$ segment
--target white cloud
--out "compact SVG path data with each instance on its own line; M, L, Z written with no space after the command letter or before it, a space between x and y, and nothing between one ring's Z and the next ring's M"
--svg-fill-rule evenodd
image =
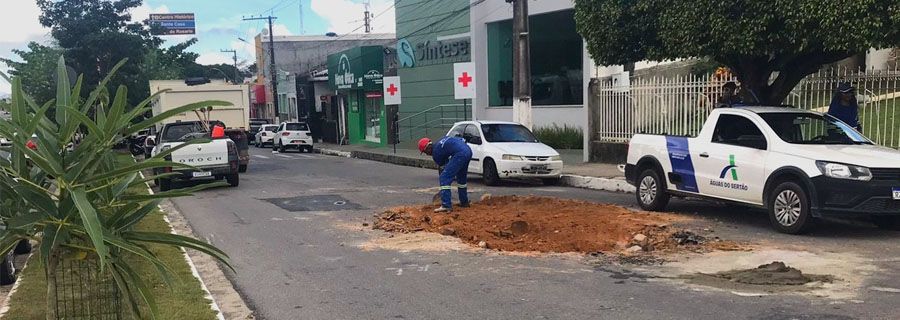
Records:
M328 22L328 31L340 34L352 33L363 33L364 29L359 27L363 25L362 21L364 14L365 6L362 2L347 0L312 0L311 5L311 10ZM394 1L390 0L375 0L371 2L370 12L374 15L379 15L372 21L373 32L382 33L394 33L396 28L395 21L395 11L392 6Z
M43 27L39 22L40 11L35 1L27 0L18 0L16 1L4 1L3 10L0 10L0 31L0 42L27 42L45 35L49 32L49 29Z
M200 54L196 61L199 64L205 65L222 64L229 64L234 63L231 54L227 55L223 53L219 52L207 52Z
M151 13L170 13L169 9L166 5L162 5L158 7L154 8L143 2L139 7L132 8L130 11L132 21L139 22L149 19Z

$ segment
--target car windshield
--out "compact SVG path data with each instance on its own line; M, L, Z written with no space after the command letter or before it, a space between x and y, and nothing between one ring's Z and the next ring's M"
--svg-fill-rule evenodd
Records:
M184 123L182 124L174 124L167 126L160 142L183 142L197 137L206 133L199 123Z
M306 131L308 130L308 126L304 123L287 123L286 126L286 130L289 131Z
M484 135L484 139L489 142L526 142L530 143L537 142L537 140L530 130L523 126L518 124L482 124L481 127Z
M839 120L831 116L806 113L764 113L760 115L782 140L788 143L795 144L837 144L841 145L862 144L873 144L858 132Z

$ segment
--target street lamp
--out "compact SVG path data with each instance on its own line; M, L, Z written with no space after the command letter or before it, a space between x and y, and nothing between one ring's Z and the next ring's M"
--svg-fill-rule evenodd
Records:
M228 80L226 75L221 69L213 67L212 67L211 70L213 70L217 71L221 73L223 77L223 79L227 84Z

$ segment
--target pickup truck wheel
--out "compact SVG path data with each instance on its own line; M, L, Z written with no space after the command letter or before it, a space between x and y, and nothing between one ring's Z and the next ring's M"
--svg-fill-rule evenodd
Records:
M16 254L27 254L32 252L32 244L27 240L20 240L18 244L16 246L14 250L15 255Z
M239 186L239 176L236 172L235 174L230 174L225 177L227 182L231 187L235 187Z
M783 182L777 186L770 194L768 201L769 217L773 228L780 232L790 234L800 234L806 231L812 224L812 219L810 211L810 204L805 190L799 185L793 182Z
M9 285L15 283L16 279L15 268L12 261L13 257L12 255L7 255L0 264L0 285Z
M159 189L163 192L168 191L172 189L172 185L171 187L172 181L169 179L161 178L159 179L158 180L158 185Z
M246 165L239 165L239 170L237 170L241 173L243 173L247 171L248 166Z
M666 191L666 187L665 182L660 179L660 176L656 170L648 169L643 171L637 179L638 183L635 194L637 202L643 210L652 211L659 211L664 210L670 200L670 196Z
M872 218L872 222L880 228L888 230L893 230L900 231L900 217L892 216L876 216Z
M486 159L483 166L483 176L484 184L488 186L495 186L499 185L500 181L499 175L497 171L496 165L492 159Z

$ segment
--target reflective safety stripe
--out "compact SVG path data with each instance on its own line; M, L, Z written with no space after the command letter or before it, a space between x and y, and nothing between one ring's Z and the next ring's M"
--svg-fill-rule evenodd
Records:
M456 187L461 188L467 188L467 185L465 184L460 184Z
M441 186L440 189L443 190L450 190L453 188L450 186Z

